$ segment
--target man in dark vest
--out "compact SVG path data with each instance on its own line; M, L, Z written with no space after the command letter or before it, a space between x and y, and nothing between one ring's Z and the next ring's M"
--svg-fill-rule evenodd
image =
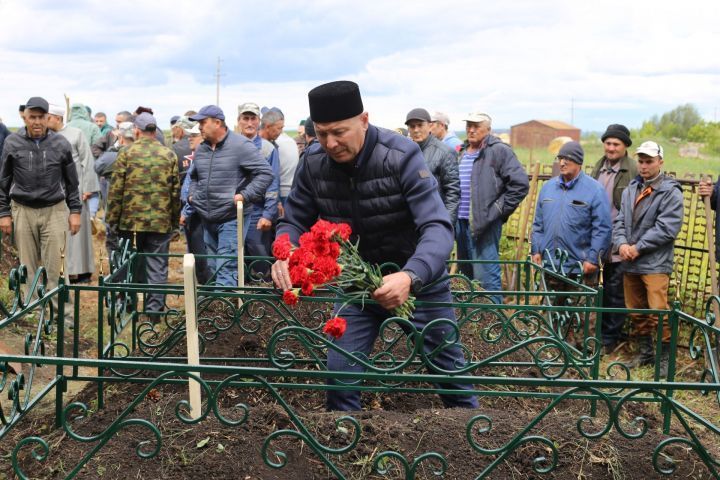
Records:
M318 86L309 92L310 113L321 148L310 152L298 175L286 203L285 215L279 222L278 235L287 233L294 244L320 218L333 222L347 222L352 228L354 241L359 240L359 251L364 260L378 264L390 262L400 267L401 271L384 272L383 285L371 294L379 305L336 305L336 313L347 319L347 332L333 343L347 352L356 352L369 357L382 322L413 293L420 300L451 302L451 294L446 274L446 262L453 247L453 230L448 213L439 195L436 180L428 170L418 145L409 139L369 124L357 84L347 81L338 81ZM425 352L437 350L428 368L456 371L466 363L458 345L444 343L452 329L446 323L425 334ZM417 307L411 320L419 331L437 318L456 320L452 307ZM361 410L360 391L338 391L327 393L327 407L331 410ZM330 371L363 371L358 362L330 349L326 365ZM272 275L277 286L285 290L292 287L286 260L273 264ZM442 395L443 404L450 407L477 407L474 395ZM441 387L468 390L469 386L450 384Z

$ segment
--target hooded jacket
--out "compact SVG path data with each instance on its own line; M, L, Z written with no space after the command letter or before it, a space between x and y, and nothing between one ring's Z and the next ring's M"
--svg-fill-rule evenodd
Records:
M71 108L71 120L67 122L67 125L72 127L79 128L84 134L90 146L93 145L101 139L102 135L99 128L91 119L87 110L83 104L73 104Z
M45 137L37 141L29 137L24 127L6 138L0 161L0 217L11 215L10 200L32 208L42 208L54 205L65 200L71 213L81 213L82 207L79 196L77 171L72 155L71 145L64 137L50 130Z
M613 249L616 253L623 244L635 245L640 255L635 261L629 262L623 261L623 265L627 273L643 274L660 273L672 274L673 267L674 242L682 226L683 212L683 197L681 185L673 178L663 175L654 183L652 193L635 208L636 200L644 188L642 177L636 177L623 192L621 206L613 226Z

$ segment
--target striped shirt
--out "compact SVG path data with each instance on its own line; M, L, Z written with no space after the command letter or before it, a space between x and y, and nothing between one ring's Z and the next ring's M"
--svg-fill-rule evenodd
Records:
M469 219L470 212L471 192L471 176L473 164L480 152L478 149L477 151L470 153L465 152L462 157L459 166L460 185L461 191L460 202L458 212L458 219Z

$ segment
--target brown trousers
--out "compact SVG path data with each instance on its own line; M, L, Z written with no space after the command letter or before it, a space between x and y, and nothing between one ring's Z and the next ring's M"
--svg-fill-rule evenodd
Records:
M62 258L61 254L65 247L66 237L68 230L68 219L69 211L64 201L49 207L39 208L31 208L12 201L11 208L15 232L15 241L18 251L20 263L27 267L28 279L28 286L32 281L36 271L41 265L45 268L47 275L47 291L57 287L60 274L60 269ZM71 305L65 304L65 319L72 319L72 312ZM57 299L53 296L53 305L57 313Z
M642 274L624 273L624 289L626 308L631 309L648 309L665 310L669 308L668 301L669 275L664 273L650 274ZM658 324L658 316L649 314L630 314L635 336L655 336ZM669 343L671 334L666 315L663 322L662 343Z

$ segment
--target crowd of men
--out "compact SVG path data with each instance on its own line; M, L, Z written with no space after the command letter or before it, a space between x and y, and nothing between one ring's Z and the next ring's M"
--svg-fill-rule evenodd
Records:
M96 216L102 202L108 250L116 249L118 238L128 238L139 252L164 255L178 226L183 229L189 253L237 256L237 202L243 202L243 236L247 255L269 256L275 235L288 232L293 243L319 219L349 223L360 240L359 251L367 261L400 265L400 272L386 272L383 286L372 294L378 306L335 306L348 321L348 332L338 341L347 351L369 353L383 320L412 293L421 300L450 301L445 265L455 245L458 260L484 260L488 263L460 263L460 271L479 283L495 304L503 302L499 253L502 227L529 192L528 176L511 147L492 134L492 119L487 113L475 112L463 117L467 138L463 143L450 129L448 115L415 107L406 114L407 137L371 124L356 83L343 81L319 85L308 94L310 116L301 123L295 140L286 134L283 111L247 102L238 106L236 130L229 129L223 109L211 104L171 118L171 138L166 142L150 107L118 112L112 129L105 115L78 104L72 106L70 123L64 108L33 96L19 108L25 127L12 134L0 128L0 230L7 235L14 229L21 263L32 273L43 264L51 289L58 281L62 253L66 254L71 282L88 281L93 272L91 231L99 226ZM613 123L602 136L604 152L589 175L583 172L584 152L578 141L564 144L557 155L561 174L546 182L539 193L532 231L532 260L539 264L556 261L547 254L560 248L568 252L563 269L595 283L600 266L604 268L604 306L638 309L666 309L674 246L682 221L682 193L678 183L662 172L664 149L654 141L645 141L631 154L632 139L626 126ZM632 314L630 329L639 346L630 367L654 363L658 328L657 316ZM447 327L440 326L425 336L426 350L440 352L432 358L439 370L451 371L465 364L462 351L443 342ZM226 286L237 285L237 260L198 259L198 280ZM611 352L626 339L626 316L606 313L601 321L604 352ZM141 280L155 285L167 283L167 255L148 256ZM455 319L453 310L445 307L418 307L411 321L420 329L436 318ZM361 408L358 391L329 391L328 408L344 410ZM279 261L268 272L259 267L255 274L271 276L278 287L290 288L287 263ZM332 370L360 370L360 365L331 350L327 363ZM144 310L158 315L166 308L162 294L148 293ZM475 406L472 394L442 395L447 406ZM700 194L712 196L714 209L720 200L717 184L703 183ZM667 366L669 328L663 325L661 370ZM566 288L548 277L551 289ZM463 385L448 387L467 391Z

